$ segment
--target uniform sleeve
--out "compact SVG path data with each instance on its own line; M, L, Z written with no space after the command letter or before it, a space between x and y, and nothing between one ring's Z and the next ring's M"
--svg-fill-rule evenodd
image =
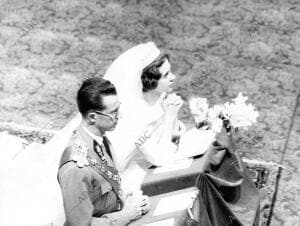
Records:
M130 222L126 219L128 218L122 214L124 213L118 212L112 212L114 213L109 213L102 216L102 218L104 218L108 220L109 221L109 225L114 226L124 226L128 224ZM99 225L103 225L99 222L98 224L93 224L93 226Z
M103 226L110 225L118 225L116 226L126 225L125 220L116 220L119 218L123 218L120 212L113 213L104 215L100 217L93 217L93 213L94 209L92 202L89 195L93 190L91 182L91 176L87 168L79 168L73 163L68 163L62 167L59 176L60 183L63 196L64 206L65 210L66 220L70 226L94 226L99 225Z

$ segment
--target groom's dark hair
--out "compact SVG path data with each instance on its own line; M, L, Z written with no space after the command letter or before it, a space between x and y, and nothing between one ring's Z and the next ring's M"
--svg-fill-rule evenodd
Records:
M89 78L83 81L83 82L77 94L77 102L78 108L83 117L85 117L90 111L95 110L101 111L105 109L105 107L103 104L103 96L113 95L117 94L115 86L109 81L99 77L95 77L93 78Z
M155 89L158 85L158 82L162 75L159 70L159 69L165 61L166 60L170 61L170 58L168 54L164 54L162 55L156 59L150 64L145 68L143 70L141 77L143 88L143 92L147 92L147 91Z

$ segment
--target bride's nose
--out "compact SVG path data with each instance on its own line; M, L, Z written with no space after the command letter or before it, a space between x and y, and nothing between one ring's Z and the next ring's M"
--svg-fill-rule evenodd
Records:
M169 75L169 79L172 83L176 78L176 76L172 73L170 73Z

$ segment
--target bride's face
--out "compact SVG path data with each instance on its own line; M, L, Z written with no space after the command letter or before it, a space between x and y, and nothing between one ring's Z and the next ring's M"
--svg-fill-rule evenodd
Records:
M160 72L162 76L161 77L158 81L158 85L155 91L161 93L169 90L171 87L176 77L171 71L171 66L168 60L166 59L165 61L159 69Z

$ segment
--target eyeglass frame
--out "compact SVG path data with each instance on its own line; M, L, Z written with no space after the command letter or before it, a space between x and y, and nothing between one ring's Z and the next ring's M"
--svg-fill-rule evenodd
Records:
M97 114L102 115L108 117L113 121L115 121L117 118L119 114L119 111L115 111L117 112L113 114L116 116L112 116L110 113L106 113L99 111L93 111Z

